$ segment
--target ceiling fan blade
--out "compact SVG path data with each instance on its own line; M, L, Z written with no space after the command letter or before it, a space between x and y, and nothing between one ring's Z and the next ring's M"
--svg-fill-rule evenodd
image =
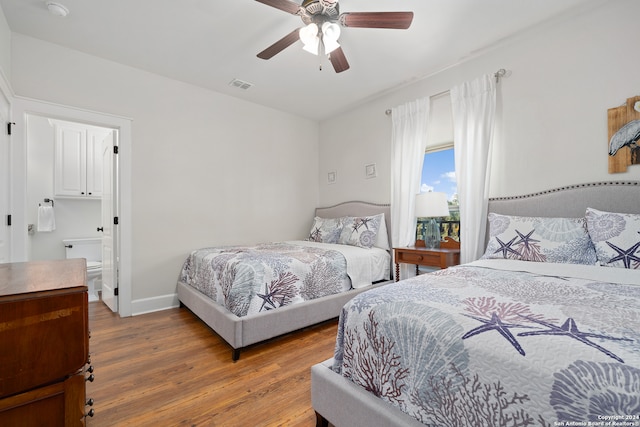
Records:
M260 58L266 60L271 58L286 48L294 43L299 40L299 28L293 31L267 48L261 52L256 55Z
M348 62L341 47L338 47L328 55L336 73L339 73L346 70L350 67Z
M412 22L413 16L413 12L351 12L349 13L342 13L339 18L339 23L346 27L373 28L402 29L408 29Z
M301 8L300 5L292 1L288 0L255 0L264 4L284 11L296 15Z

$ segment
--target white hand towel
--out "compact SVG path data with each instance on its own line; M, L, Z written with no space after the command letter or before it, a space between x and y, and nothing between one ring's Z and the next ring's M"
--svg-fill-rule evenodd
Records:
M55 230L55 218L53 206L43 205L38 206L38 217L37 232L50 232Z

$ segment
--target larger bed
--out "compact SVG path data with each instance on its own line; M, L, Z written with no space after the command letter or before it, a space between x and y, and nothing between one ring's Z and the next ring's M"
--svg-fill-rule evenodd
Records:
M232 360L238 360L241 348L321 322L338 317L342 306L355 295L368 289L391 281L390 235L390 206L386 205L355 201L316 209L312 228L309 241L276 242L248 247L226 247L204 248L192 252L185 262L177 286L179 300L232 346ZM374 238L368 241L367 220L378 221ZM341 232L349 227L359 228L357 241ZM338 219L338 234L334 236L336 222L331 219Z
M640 182L606 182L571 186L525 196L490 200L487 250L481 260L403 281L360 294L346 304L340 316L334 357L312 367L312 401L319 425L352 426L501 426L618 425L640 426Z

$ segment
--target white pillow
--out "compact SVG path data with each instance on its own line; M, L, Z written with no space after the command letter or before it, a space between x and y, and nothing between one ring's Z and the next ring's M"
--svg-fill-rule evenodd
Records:
M380 248L386 250L390 250L390 246L388 237L388 233L384 214L380 214L382 215L382 219L380 223L380 226L377 233L376 240L374 244L375 247Z

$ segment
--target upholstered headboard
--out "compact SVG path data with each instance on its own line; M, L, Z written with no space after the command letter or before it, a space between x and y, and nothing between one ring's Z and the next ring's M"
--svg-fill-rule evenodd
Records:
M390 204L380 204L358 201L348 201L333 206L316 208L315 214L320 217L327 218L338 218L346 216L369 216L376 215L381 213L385 213L385 221L389 243L391 243Z
M598 182L573 185L540 192L521 196L493 198L489 199L488 212L510 215L536 217L553 217L576 218L584 217L588 207L604 211L623 213L640 213L640 181L612 181L608 182ZM485 246L489 239L488 223L485 239Z
M573 185L521 196L493 198L489 199L488 211L508 215L548 217L561 217L574 218L583 217L587 207L605 211L625 213L640 213L640 181L613 181L611 182L599 182Z

